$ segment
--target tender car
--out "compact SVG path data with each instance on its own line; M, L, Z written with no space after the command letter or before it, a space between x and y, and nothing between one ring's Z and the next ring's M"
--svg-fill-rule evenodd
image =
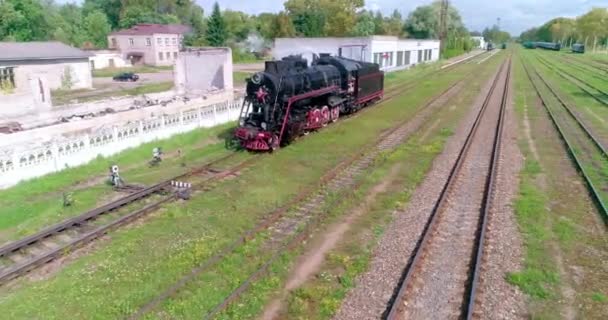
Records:
M139 78L139 76L133 73L129 72L124 72L126 73L121 73L117 75L116 74L113 78L114 81L137 81Z

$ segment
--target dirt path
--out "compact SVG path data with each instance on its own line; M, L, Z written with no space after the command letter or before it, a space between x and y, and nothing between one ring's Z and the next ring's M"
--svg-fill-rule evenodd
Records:
M303 285L312 276L318 272L325 260L326 256L337 244L340 241L356 219L367 212L370 205L374 203L378 195L386 191L392 183L397 172L403 168L403 164L397 164L392 167L386 179L372 187L362 203L358 206L347 216L341 221L332 225L323 233L322 237L299 258L280 295L267 306L261 318L265 320L272 320L277 319L279 312L283 306L283 302L289 293Z

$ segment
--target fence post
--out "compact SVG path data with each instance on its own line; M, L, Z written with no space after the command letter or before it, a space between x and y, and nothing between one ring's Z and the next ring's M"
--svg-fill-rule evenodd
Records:
M214 103L212 107L213 109L213 124L214 126L217 125L217 105L215 104Z
M198 126L199 128L202 127L202 123L203 111L202 112L203 108L202 107L198 107L197 111L198 113Z

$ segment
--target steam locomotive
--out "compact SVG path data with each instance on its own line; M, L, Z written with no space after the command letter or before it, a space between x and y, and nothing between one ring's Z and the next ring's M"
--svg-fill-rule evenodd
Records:
M277 61L267 61L263 72L257 73L247 80L246 94L239 118L239 125L235 131L234 136L241 147L253 151L271 151L288 144L297 137L318 129L338 120L341 115L353 113L370 104L382 99L384 91L384 73L379 69L379 65L325 54L314 57L312 64L308 66L308 61L300 56L290 56Z

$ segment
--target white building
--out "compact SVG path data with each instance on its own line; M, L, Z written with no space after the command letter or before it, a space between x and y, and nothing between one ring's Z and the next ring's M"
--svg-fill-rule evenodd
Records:
M0 42L0 117L7 117L34 114L51 108L50 90L61 89L67 90L92 88L92 76L89 61L90 54L59 42Z
M394 36L371 36L367 37L333 38L279 38L275 39L273 50L273 58L280 59L287 56L300 54L311 62L314 54L327 53L357 60L378 63L384 71L392 71L405 69L413 65L430 61L439 60L440 40L432 40L400 39Z
M90 57L91 69L115 68L132 67L131 61L125 58L119 51L115 50L91 50L90 53L94 55Z
M117 50L121 53L124 59L130 60L132 64L144 64L156 66L171 66L177 58L182 45L184 35L191 31L190 27L184 25L168 24L170 25L152 24L138 24L129 29L125 29L114 32L108 35L109 49Z
M483 36L474 36L470 38L472 39L472 40L478 43L477 49L486 49L486 44L485 40Z
M217 90L231 91L233 87L233 76L232 53L230 48L188 48L179 53L174 66L175 82L175 88L178 94L195 95L205 94Z

